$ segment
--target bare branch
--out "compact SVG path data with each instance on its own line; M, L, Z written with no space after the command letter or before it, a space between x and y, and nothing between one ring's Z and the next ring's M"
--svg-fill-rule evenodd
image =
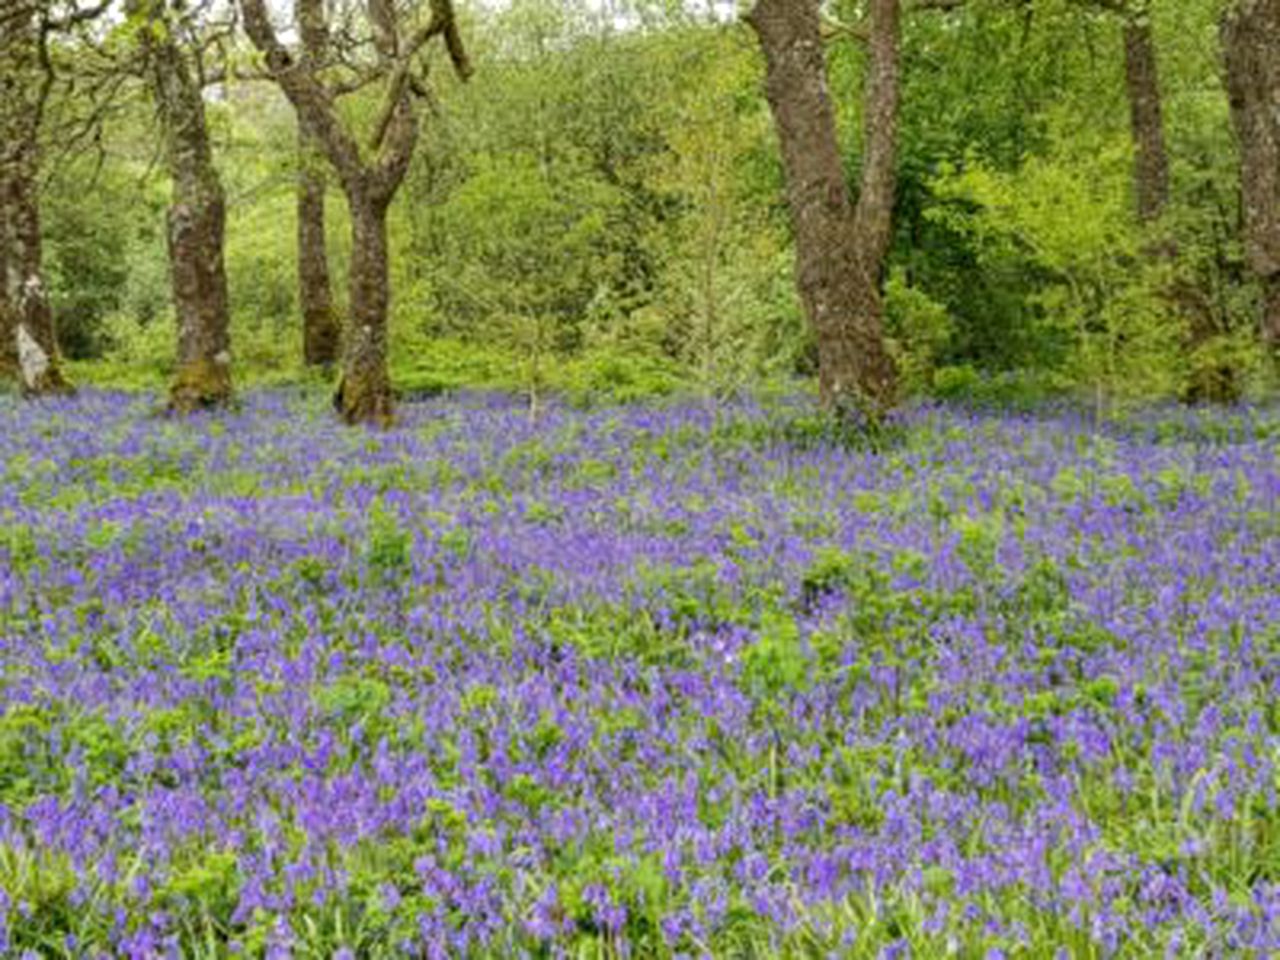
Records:
M821 33L824 42L831 42L843 39L850 39L862 44L868 43L869 37L869 32L864 24L849 24L831 16L822 16Z

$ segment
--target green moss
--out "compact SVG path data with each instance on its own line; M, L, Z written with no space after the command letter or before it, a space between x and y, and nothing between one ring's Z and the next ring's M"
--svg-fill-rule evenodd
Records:
M168 408L171 412L184 415L199 410L226 406L231 402L233 395L229 365L203 359L179 367L170 391Z

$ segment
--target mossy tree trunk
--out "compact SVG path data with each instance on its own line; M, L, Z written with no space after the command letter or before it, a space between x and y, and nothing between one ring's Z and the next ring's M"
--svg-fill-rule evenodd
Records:
M759 38L766 60L766 93L780 141L795 245L799 294L817 341L820 393L824 406L839 413L852 409L882 410L893 403L897 371L886 346L880 284L890 235L895 182L894 165L899 93L899 0L873 0L869 8L868 41L870 56L865 98L865 138L861 188L855 204L845 179L828 85L818 0L759 0L747 19Z
M39 204L40 135L44 108L53 81L52 68L43 51L45 23L36 4L17 5L7 10L0 36L0 289L0 373L16 375L23 394L31 396L72 391L62 370L55 326L43 269L43 241Z
M16 319L8 293L9 283L10 258L7 234L8 214L0 208L0 379L6 380L17 379ZM0 199L5 191L4 183L0 180Z
M334 402L343 419L349 423L389 423L393 416L393 397L388 369L387 322L389 291L386 204L381 197L358 194L351 198L352 250L349 271L349 293L352 309L343 360L342 374Z
M341 347L341 325L334 305L326 245L326 196L327 178L321 164L328 162L320 157L314 139L299 131L299 159L300 165L297 200L297 257L300 307L302 316L304 361L308 366L331 367L339 361Z
M198 58L182 44L170 0L130 0L130 15L140 19L139 36L146 61L148 81L164 131L166 160L172 183L172 197L166 221L172 292L177 320L177 366L169 397L170 409L178 413L223 406L232 400L229 302L224 258L226 206L221 180L213 162Z

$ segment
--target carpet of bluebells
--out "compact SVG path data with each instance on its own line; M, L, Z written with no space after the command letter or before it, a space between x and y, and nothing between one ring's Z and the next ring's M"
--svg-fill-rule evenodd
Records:
M710 409L698 404L550 411L534 426L514 401L472 396L408 404L396 429L373 433L341 428L315 396L255 393L234 413L179 422L153 416L148 398L91 392L69 401L0 404L0 955L27 956L512 957L1275 956L1280 949L1280 420L1276 409L1153 412L1099 429L1070 411L1019 415L916 408L871 445L829 435L801 402Z

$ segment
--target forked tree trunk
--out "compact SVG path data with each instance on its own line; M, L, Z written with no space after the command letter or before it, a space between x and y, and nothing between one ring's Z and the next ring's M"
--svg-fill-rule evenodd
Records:
M40 122L50 83L39 67L36 9L33 5L27 12L12 12L0 33L0 287L0 340L0 372L16 373L22 393L29 395L70 392L72 388L62 372L53 316L43 275L38 173L40 154Z
M844 177L826 71L817 0L760 0L747 18L759 38L766 59L766 95L778 130L795 242L799 295L817 340L820 394L824 406L839 413L869 406L877 411L891 404L896 386L896 371L886 348L879 286L891 221L898 84L897 56L898 0L873 0L871 11L871 63L866 96L867 124L862 191L856 208Z
M1231 115L1240 150L1244 237L1247 261L1261 285L1263 304L1262 337L1275 356L1280 360L1280 0L1237 0L1223 16L1221 34Z
M170 392L170 408L178 413L226 405L232 398L229 310L224 254L226 206L222 184L213 162L200 80L189 53L183 49L169 14L168 0L131 0L131 14L143 17L144 28L138 31L148 64L150 86L164 130L167 162L172 182L172 198L166 221L172 292L177 320L177 366Z
M431 20L411 33L391 0L364 0L381 69L387 88L365 159L354 136L334 110L335 93L321 79L316 54L326 22L323 0L295 0L304 40L300 58L283 45L275 33L265 0L240 0L246 31L297 113L299 124L324 150L339 179L349 205L354 242L350 267L350 320L343 361L343 372L333 402L346 422L384 424L392 419L393 399L387 363L387 315L389 300L386 218L388 208L407 171L419 131L414 101L422 81L411 77L414 56L433 38L441 37L459 76L464 79L471 73L450 0L430 0Z
M350 318L341 377L334 399L334 405L347 423L389 424L393 416L393 397L387 363L387 318L389 302L387 227L386 221L388 200L359 191L348 191L352 229L352 246L349 281Z
M313 139L300 131L299 138L300 167L297 202L297 228L299 297L303 323L304 360L307 365L329 367L339 360L341 341L341 330L333 302L326 246L326 177L320 165L324 162Z

